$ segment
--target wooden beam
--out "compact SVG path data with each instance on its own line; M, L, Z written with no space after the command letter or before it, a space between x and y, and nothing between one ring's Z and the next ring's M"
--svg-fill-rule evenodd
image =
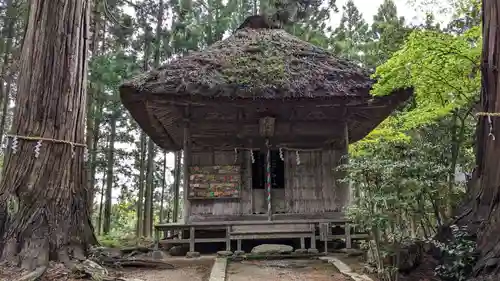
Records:
M230 119L204 119L200 118L198 119L190 119L191 123L195 123L201 125L218 125L223 126L221 125L228 126L235 125L239 126L246 125L260 125L260 119L256 118L241 119L237 121L236 119L228 120ZM319 123L327 124L331 126L333 123L337 123L342 122L343 119L340 115L339 118L335 117L320 119L315 119L307 120L303 119L301 120L297 119L293 120L288 120L276 119L276 125L291 124L301 124L309 126Z
M273 148L286 147L299 149L330 148L334 149L343 147L344 138L340 137L330 139L324 136L315 136L299 137L291 135L285 136L276 136L272 138L269 138L270 142L270 147ZM262 138L252 138L248 137L244 138L232 137L228 135L208 136L193 135L192 138L193 146L200 147L227 147L227 149L241 148L252 149L266 149L266 141Z
M373 97L369 95L363 96L334 96L322 98L293 98L287 99L243 98L219 97L215 98L211 97L204 97L188 95L165 95L163 92L158 94L152 94L148 97L157 104L184 106L204 107L205 106L224 107L230 104L234 107L246 107L254 105L261 105L264 103L267 105L274 106L291 105L303 107L336 107L350 105L371 104L373 100L377 101L379 98L373 99Z
M275 132L275 128L276 120L274 117L265 117L260 119L259 120L259 132L260 136L265 137L270 137L274 136Z
M180 148L179 144L175 142L174 138L171 136L169 131L167 130L162 122L162 119L160 118L156 115L154 110L147 110L147 113L146 113L149 117L151 121L151 124L158 124L161 126L154 126L160 131L161 131L164 136L164 139L173 147L175 147L175 150L180 149ZM145 106L146 108L150 109L150 105L151 103L150 101L146 101Z

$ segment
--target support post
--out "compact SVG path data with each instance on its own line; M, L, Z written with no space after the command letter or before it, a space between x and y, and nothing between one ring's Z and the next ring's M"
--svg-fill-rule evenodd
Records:
M190 252L194 252L195 250L195 227L190 227Z
M159 243L160 237L159 239L160 231L161 230L154 228L154 251L157 251L159 248Z
M185 224L189 222L188 218L190 214L191 207L190 202L188 198L189 192L189 180L190 176L189 169L191 161L191 136L189 120L188 118L189 114L189 110L186 106L184 128L184 132L183 155L183 201L184 205L183 206L183 220Z
M346 223L345 227L346 243L346 247L347 249L351 249L352 248L352 244L351 229L351 225L348 223Z
M231 226L227 226L226 229L226 238L225 236L226 242L226 251L231 251L231 238L230 240L231 232L231 228L232 228Z
M349 162L349 130L347 121L346 120L344 127L345 149L344 147L345 152L343 163L348 164ZM349 205L352 201L352 195L353 197L352 190L352 185L351 181L348 182L343 184L346 189L347 187L347 193L346 195L347 197L345 201L346 205Z
M310 248L313 249L317 249L316 246L316 236L315 229L314 226L311 232L310 241L311 239L310 244Z
M239 239L237 241L237 251L241 252L242 250L242 241L243 240Z

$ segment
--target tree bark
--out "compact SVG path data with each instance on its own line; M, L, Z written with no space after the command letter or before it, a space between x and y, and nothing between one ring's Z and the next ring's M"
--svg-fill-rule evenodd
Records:
M179 213L179 200L180 188L181 166L181 152L176 150L175 155L174 176L174 203L173 210L172 219L173 223L178 221Z
M143 237L152 237L152 223L153 219L152 215L153 203L153 196L154 186L153 182L154 168L154 155L155 157L154 149L154 145L153 141L149 137L147 148L147 166L146 183L144 197L144 212Z
M89 192L86 177L83 147L71 145L67 143L85 144L87 57L89 6L87 0L76 1L66 0L52 1L30 0L29 16L21 56L15 108L11 134L19 136L17 150L9 146L6 157L4 176L0 185L0 227L0 243L1 261L21 261L20 266L29 270L42 269L48 265L49 259L70 263L70 256L82 259L89 244L96 243L91 222L88 200ZM37 141L22 138L25 137L42 137L58 141L43 141L39 156L35 157L33 148ZM7 210L7 203L17 203L17 210Z
M7 11L5 16L4 27L1 34L3 38L2 39L1 53L3 53L3 59L2 66L0 72L0 104L2 104L2 115L0 123L0 140L3 140L5 130L5 126L8 108L9 98L12 82L12 73L8 73L9 59L11 57L11 53L13 45L14 32L15 26L15 17L17 16L15 12L14 2L11 0L6 3L6 7ZM7 85L4 89L4 82Z
M12 88L12 77L8 77L7 84L5 89L3 93L2 112L2 115L0 119L0 140L2 140L4 135L6 125L7 117L9 114L9 110L10 95Z
M153 184L154 168L154 159L155 155L154 150L154 144L152 140L148 137L147 148L146 179L145 189L144 196L144 217L142 233L144 237L152 237L153 212L153 192L154 188ZM144 69L146 72L149 68L149 60L151 48L151 34L149 30L149 26L145 26L145 44ZM159 46L158 33L161 29L162 19L159 15L163 13L163 2L164 1L160 0L159 11L157 15L157 33L155 45L156 45L154 57L155 65L159 60ZM156 50L158 48L158 53Z
M137 209L136 236L138 237L142 235L143 225L144 219L143 221L144 215L144 209L143 202L144 194L145 172L144 174L145 166L146 144L146 136L144 132L141 132L140 141L140 149L139 172L139 181L138 185L139 187L137 203Z
M102 232L102 221L103 212L104 196L106 185L106 178L103 174L101 187L100 194L99 208L98 223L97 232L99 236Z
M479 121L477 133L477 167L475 175L478 182L478 188L472 188L472 197L476 202L473 214L476 220L485 216L486 220L483 228L479 233L477 246L480 253L480 258L475 267L475 275L480 280L488 280L487 276L491 274L497 277L489 280L498 280L500 273L500 225L500 118L496 116L491 118L482 116ZM496 0L483 0L483 25L482 82L481 105L483 112L494 113L500 113L500 74L497 70L500 66L500 3ZM488 209L484 208L489 205Z
M166 184L166 170L167 165L166 164L167 154L168 153L164 152L163 158L163 162L162 181L162 186L160 202L160 206L159 219L160 223L163 223L164 221L164 203Z
M104 209L104 213L103 234L109 234L111 227L111 220L112 198L112 192L114 180L114 175L113 171L115 158L115 143L116 135L117 111L115 108L111 114L110 121L110 133L108 149L107 153L107 162L106 175L107 181L106 188Z
M87 103L87 145L92 154L91 158L88 164L89 166L89 185L91 192L90 198L92 199L88 202L92 205L96 188L95 174L96 168L96 151L97 145L93 145L98 141L99 133L99 120L97 114L99 114L99 90L95 85L91 85L88 92ZM92 41L90 45L91 47L92 56L99 56L99 32L101 24L101 17L99 9L99 2L101 1L93 0L92 35Z

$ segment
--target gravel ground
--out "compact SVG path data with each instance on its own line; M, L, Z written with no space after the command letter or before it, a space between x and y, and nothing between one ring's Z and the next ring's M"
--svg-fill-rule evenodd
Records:
M231 262L228 266L227 277L227 281L258 281L262 280L271 281L350 281L350 279L344 276L332 265L316 260L280 260L278 261L258 261L236 262Z
M168 257L163 260L166 262L175 265L176 269L164 270L157 270L146 268L125 268L121 270L108 269L111 276L124 277L128 279L137 279L143 281L208 281L215 257L205 256L197 259L187 259L183 257L179 258ZM53 264L47 273L43 276L41 281L89 281L89 279L79 279L72 277L64 266L59 264ZM0 281L12 281L23 274L19 269L6 266L0 265Z
M132 279L136 278L145 281L208 281L214 260L212 257L203 257L198 259L165 259L165 261L176 266L176 269L170 270L133 269L122 270L122 273L124 277Z

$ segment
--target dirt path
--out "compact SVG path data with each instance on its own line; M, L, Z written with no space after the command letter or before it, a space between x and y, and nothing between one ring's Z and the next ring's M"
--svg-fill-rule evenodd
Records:
M227 277L227 281L257 281L261 280L272 281L350 281L350 279L344 276L332 265L316 260L281 260L277 261L255 261L231 262L228 266Z
M198 259L187 259L183 258L175 259L169 258L164 260L176 266L176 269L170 270L133 269L127 269L122 271L123 277L130 279L136 279L144 281L207 281L209 278L212 266L214 261L213 257L203 257Z

